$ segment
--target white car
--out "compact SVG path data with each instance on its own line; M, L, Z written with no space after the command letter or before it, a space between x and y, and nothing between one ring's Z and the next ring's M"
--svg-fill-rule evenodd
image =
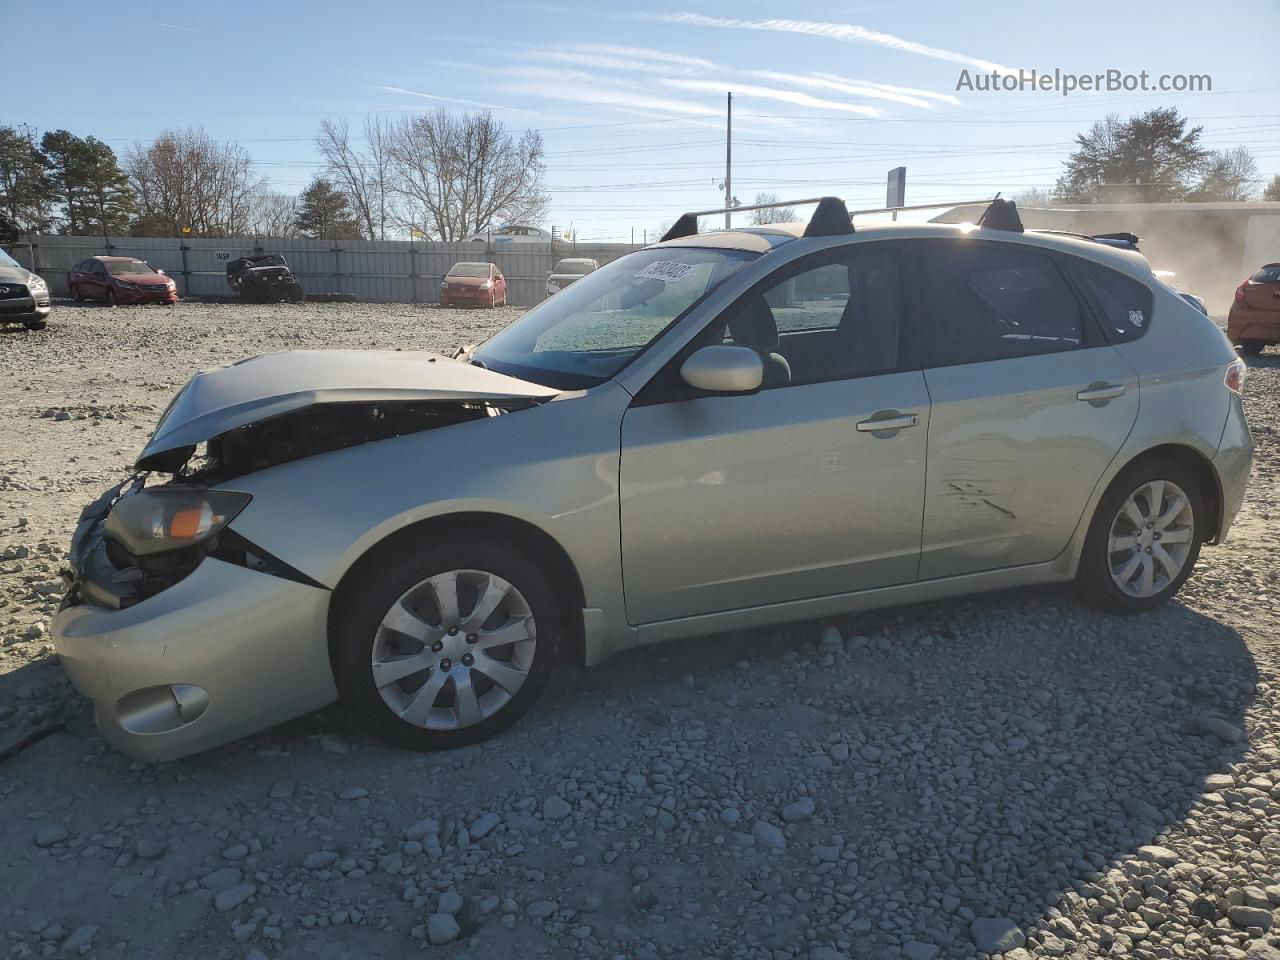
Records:
M595 259L585 258L567 258L559 260L548 276L546 284L546 290L547 296L551 296L573 283L582 277L591 273L599 268L599 264Z
M501 243L524 242L552 243L554 238L549 232L538 227L523 225L505 225L495 230L488 230L477 233L471 238L471 242Z

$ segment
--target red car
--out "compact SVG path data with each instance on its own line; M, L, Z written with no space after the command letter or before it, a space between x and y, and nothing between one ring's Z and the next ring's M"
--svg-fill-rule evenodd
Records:
M75 300L92 299L104 301L107 305L153 303L174 304L178 299L175 282L143 260L128 257L96 256L77 263L68 273L68 286L70 294Z
M441 282L440 295L440 305L464 305L493 307L506 304L507 296L506 281L496 264L489 262L460 262L455 264Z
M1280 262L1266 264L1237 288L1228 316L1227 331L1229 339L1247 354L1258 355L1267 345L1280 344Z

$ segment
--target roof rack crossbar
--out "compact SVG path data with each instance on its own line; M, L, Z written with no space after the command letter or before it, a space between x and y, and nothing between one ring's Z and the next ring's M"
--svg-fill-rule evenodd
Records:
M805 236L835 235L853 232L852 219L859 216L967 206L987 205L978 222L979 226L1021 232L1023 227L1013 201L1002 200L998 192L995 197L961 200L951 200L892 207L871 208L848 211L844 201L834 196L799 199L685 212L660 239L666 241L696 235L698 231L697 220L703 216L813 204L819 205L805 231ZM844 228L842 219L846 216L850 219L848 229Z
M705 216L723 213L744 212L762 209L768 209L799 205L817 204L826 198L820 197L783 201L760 204L745 205L707 210L693 211L686 215L699 216Z
M870 208L851 211L849 215L854 216L922 210L988 204L992 203L992 198L986 197L974 200L948 201L892 207Z

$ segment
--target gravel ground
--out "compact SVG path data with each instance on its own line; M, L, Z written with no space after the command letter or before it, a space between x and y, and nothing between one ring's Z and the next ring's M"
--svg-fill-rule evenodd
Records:
M733 958L1133 957L1280 957L1280 772L1279 543L1269 529L1280 510L1280 356L1252 359L1247 403L1259 450L1249 500L1228 545L1207 548L1180 602L1133 620L1085 610L1063 588L1023 590L632 652L588 672L564 669L526 719L493 743L441 755L406 755L369 738L337 707L192 759L151 767L106 749L46 643L65 548L80 506L123 474L173 390L198 368L268 350L301 347L447 348L477 338L518 313L368 305L241 306L189 303L165 310L58 306L48 331L0 335L0 689L0 955L124 958L442 957Z

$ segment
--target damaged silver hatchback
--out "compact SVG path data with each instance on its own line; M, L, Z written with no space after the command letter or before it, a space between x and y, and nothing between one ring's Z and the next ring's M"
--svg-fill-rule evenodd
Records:
M405 352L291 352L262 356L195 376L173 400L137 461L137 474L85 509L73 541L69 594L53 628L59 656L112 744L144 760L172 759L230 741L341 699L376 733L403 747L438 750L481 740L517 720L566 657L590 665L624 649L659 641L1031 583L1076 580L1086 597L1118 612L1143 612L1171 597L1190 573L1202 543L1224 538L1242 498L1253 452L1239 397L1243 369L1223 334L1122 243L1023 230L1012 207L998 201L978 225L900 224L854 228L842 201L824 198L810 223L697 234L696 217L684 216L662 241L590 273L480 346L451 357Z

